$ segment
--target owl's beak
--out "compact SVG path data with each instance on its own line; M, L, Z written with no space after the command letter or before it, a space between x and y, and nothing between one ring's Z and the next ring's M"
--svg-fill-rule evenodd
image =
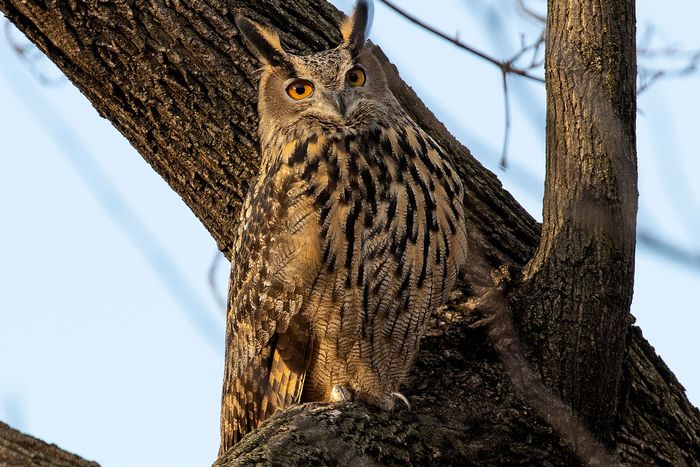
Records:
M353 97L345 92L333 90L329 90L323 92L323 103L325 108L337 118L339 123L345 122L354 107L354 101Z
M347 103L343 94L339 92L335 92L334 95L336 105L339 113L342 117L346 117L345 113L347 108Z

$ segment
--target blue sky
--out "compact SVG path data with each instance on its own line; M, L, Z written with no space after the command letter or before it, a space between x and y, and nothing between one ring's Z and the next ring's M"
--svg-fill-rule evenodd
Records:
M42 86L2 39L0 45L0 156L3 165L0 205L0 420L107 466L203 465L213 462L218 443L218 414L223 361L223 313L208 285L207 274L216 250L213 240L180 199L72 85ZM511 78L513 120L507 172L497 169L503 134L503 100L499 70L414 27L377 3L372 38L397 65L403 77L446 125L534 216L540 219L544 162L544 91L541 85ZM695 77L662 82L640 97L638 127L640 178L640 226L697 253L700 249L700 187L692 182L700 175L699 78ZM691 401L700 404L700 376L696 361L700 351L696 293L700 286L700 270L680 265L641 245L638 252L633 313L646 336L686 388ZM506 57L517 51L520 31L534 38L536 27L509 8L492 9L490 1L444 1L439 9L417 0L402 2L402 6L429 22L492 54ZM653 22L663 42L699 48L700 40L695 28L700 6L690 1L672 3L638 1L639 29ZM224 295L229 263L222 259L215 270L219 295ZM347 12L349 1L335 2Z

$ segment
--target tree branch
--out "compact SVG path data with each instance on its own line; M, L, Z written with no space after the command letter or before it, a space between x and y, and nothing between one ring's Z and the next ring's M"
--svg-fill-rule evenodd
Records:
M50 445L42 441L14 430L0 421L0 465L4 466L41 467L100 467L97 463L85 460L75 455L61 449L54 445Z

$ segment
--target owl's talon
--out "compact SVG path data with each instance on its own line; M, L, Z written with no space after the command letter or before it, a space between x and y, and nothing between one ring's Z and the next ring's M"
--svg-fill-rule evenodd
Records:
M352 401L353 398L350 390L344 386L339 384L333 386L331 393L331 402L341 402Z
M392 392L390 395L395 398L403 402L406 406L409 411L412 409L408 400L404 395L399 392Z

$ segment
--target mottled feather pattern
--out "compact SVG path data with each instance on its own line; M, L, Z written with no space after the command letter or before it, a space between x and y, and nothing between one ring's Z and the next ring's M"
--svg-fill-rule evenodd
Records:
M308 313L317 338L316 350L310 366L304 396L310 400L328 400L334 383L348 384L359 398L382 407L390 407L394 402L390 395L408 376L426 320L433 309L444 301L466 254L466 236L463 225L462 188L459 180L445 175L453 172L440 154L441 149L408 119L397 129L378 126L369 129L366 134L349 133L336 135L324 146L325 150L305 161L305 167L318 165L318 181L308 188L319 214L323 267L315 284L315 292L304 311Z
M444 303L467 254L462 184L445 151L408 116L388 88L383 69L365 42L372 16L369 1L359 0L355 12L342 28L343 42L334 49L305 56L286 54L274 32L242 17L235 20L262 65L258 104L262 170L246 199L234 243L227 318L226 353L221 420L221 454L275 412L303 401L331 401L335 384L356 399L388 410L394 408L395 394L407 380L431 312Z
M348 384L361 399L382 407L394 405L391 395L407 379L430 312L445 301L467 252L462 203L463 189L442 148L405 116L399 127L387 128L376 124L364 132L300 135L293 143L280 141L271 150L270 162L246 202L239 233L231 285L230 329L225 381L232 392L241 391L231 417L236 440L268 414L302 400L328 400L334 384ZM269 371L276 336L284 336L290 318L303 315L308 334L295 344L302 347L305 359L295 365L306 370L303 394L293 394ZM274 409L255 405L263 400ZM312 339L313 351L305 350Z

